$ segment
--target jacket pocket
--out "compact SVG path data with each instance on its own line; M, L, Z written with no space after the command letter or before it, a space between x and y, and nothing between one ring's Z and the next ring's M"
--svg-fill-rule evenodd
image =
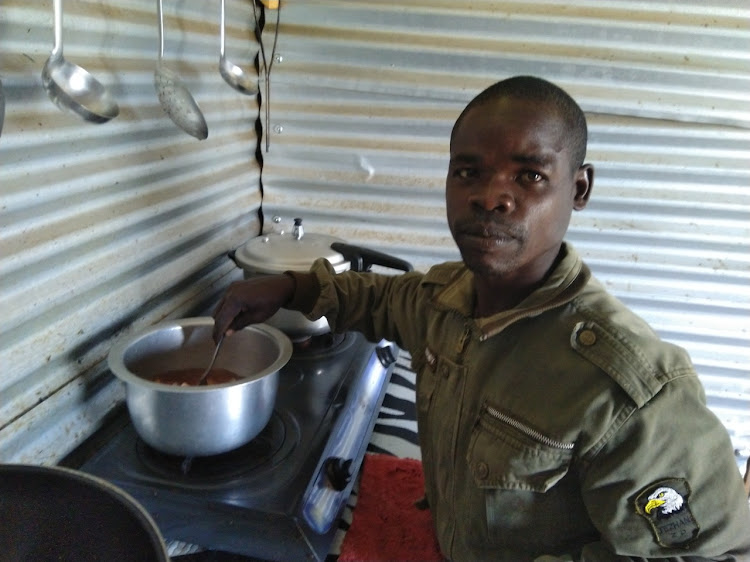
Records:
M524 420L485 402L477 417L468 448L467 457L473 479L477 487L470 496L476 501L467 512L482 518L489 543L516 553L536 553L557 551L565 544L575 544L579 539L583 541L597 534L590 523L586 508L580 496L577 473L571 469L575 445L543 433Z
M546 492L567 474L573 454L574 443L565 442L543 434L524 421L485 402L480 412L472 433L467 454L467 460L476 485L482 488L496 488L510 490L523 490L537 492Z

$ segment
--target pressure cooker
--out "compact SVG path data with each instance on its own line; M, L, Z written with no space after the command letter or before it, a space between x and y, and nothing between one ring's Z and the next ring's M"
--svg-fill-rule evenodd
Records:
M234 262L243 269L245 280L258 275L279 274L289 271L308 271L317 258L325 258L331 265L337 274L349 270L362 272L369 271L375 265L407 272L413 270L413 266L408 262L391 255L367 248L349 244L337 237L316 233L306 233L303 227L303 218L295 218L291 231L282 230L261 235L252 239L229 255ZM300 312L282 309L265 322L282 331L293 340L297 340L330 332L328 320L324 317L314 321L309 320ZM281 220L275 217L274 222L278 224Z

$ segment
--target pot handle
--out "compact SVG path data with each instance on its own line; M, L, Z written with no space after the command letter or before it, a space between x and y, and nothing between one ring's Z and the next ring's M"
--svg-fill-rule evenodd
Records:
M408 272L413 270L413 265L406 261L391 255L376 251L371 249L339 242L335 242L330 245L332 249L342 254L346 260L350 261L352 265L351 270L361 272L370 271L372 265L377 265Z

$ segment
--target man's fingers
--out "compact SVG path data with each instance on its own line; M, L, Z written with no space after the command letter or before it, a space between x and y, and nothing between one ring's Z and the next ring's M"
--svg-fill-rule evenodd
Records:
M238 314L242 312L230 303L232 302L225 297L222 301L221 305L214 311L214 329L213 336L214 340L218 342L218 339L224 334L229 335L229 331L235 331L236 327L234 325L236 322Z

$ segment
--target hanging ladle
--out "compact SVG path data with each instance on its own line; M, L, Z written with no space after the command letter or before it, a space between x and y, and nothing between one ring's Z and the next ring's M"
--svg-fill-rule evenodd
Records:
M162 0L157 0L159 47L159 53L157 65L154 75L154 85L161 105L163 109L176 125L192 136L200 140L206 139L208 135L208 128L203 114L187 88L183 83L177 73L168 68L163 64L164 42L164 32Z
M119 107L107 89L83 68L67 61L63 55L62 22L62 0L54 0L54 45L50 55L43 68L42 75L43 85L51 100L59 107L64 110L71 110L86 120L95 123L103 123L119 115Z
M4 120L5 110L5 99L2 86L2 81L0 81L0 133L1 135Z
M220 17L220 53L219 68L220 74L227 84L243 94L252 95L257 94L259 91L256 78L243 71L243 69L233 63L226 58L225 51L225 0L221 0Z

